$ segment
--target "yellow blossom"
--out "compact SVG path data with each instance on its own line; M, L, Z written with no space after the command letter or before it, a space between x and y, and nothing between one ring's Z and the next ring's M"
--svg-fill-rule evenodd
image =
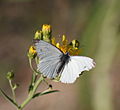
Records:
M36 50L34 46L30 46L29 51L30 54L36 54Z
M34 38L35 39L41 39L39 40L43 39L42 36L42 31L36 31Z
M56 45L56 42L55 37L52 37L51 39L51 43L54 45Z
M42 26L42 28L43 40L49 43L51 43L52 31L51 26L46 24Z
M42 26L42 30L43 34L47 34L51 33L51 25L45 24Z
M68 48L67 45L61 45L60 48L63 53L64 53L68 52Z
M51 29L51 25L45 24L42 26L42 30L46 30Z
M35 58L37 54L36 50L34 46L30 46L28 53L28 57L31 59L34 59Z
M60 49L60 44L58 43L56 43L56 47Z
M64 53L68 52L70 55L78 55L80 53L80 49L78 48L79 46L79 41L75 40L71 40L73 41L69 44L68 45L68 40L67 40L65 35L63 35L62 38L62 42L60 43L56 43L54 36L52 39L52 44L56 46L58 48Z
M68 43L68 41L65 35L62 36L61 42L56 43L56 41L55 37L52 37L52 30L51 25L45 24L42 26L42 31L38 31L35 33L35 37L33 38L38 39L40 39L45 41L49 43L50 43L58 48L64 53L68 52L70 55L78 55L80 53L79 46L79 42L76 40L72 40L71 43ZM36 54L36 51L34 46L31 46L29 50L29 54L33 54L32 55Z
M71 40L73 41L69 44L69 48L68 51L70 54L71 55L78 55L81 51L79 48L79 41L75 40Z
M60 43L56 43L56 47L60 49L63 53L66 53L67 51L67 46L65 45L60 45Z
M74 48L79 48L79 41L75 40L71 40L73 41L68 45L70 45Z
M67 45L68 41L69 40L67 40L65 35L63 35L62 38L62 43L63 45Z
M81 51L79 50L81 49L77 48L69 47L69 51L68 49L69 54L74 56L75 55L79 55Z

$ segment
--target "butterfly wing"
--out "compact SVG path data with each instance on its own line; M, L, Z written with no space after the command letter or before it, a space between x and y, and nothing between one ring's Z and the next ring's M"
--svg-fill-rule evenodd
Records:
M42 40L40 40L36 43L35 44L37 53L41 60L44 58L48 57L52 56L51 57L55 56L56 57L60 56L62 53L62 51L61 51L56 47L52 45L51 44L46 42Z
M38 71L39 71L45 76L49 78L54 78L58 75L57 73L59 66L60 68L61 63L60 59L63 54L59 49L49 43L48 43L44 41L40 40L39 42L35 43L37 54L40 59L40 61L38 65L37 64Z
M89 71L91 69L95 66L95 62L93 61L94 60L88 57L78 56L71 56L69 61L65 66L60 78L60 81L64 83L73 83L76 79L81 73L81 72L85 71Z

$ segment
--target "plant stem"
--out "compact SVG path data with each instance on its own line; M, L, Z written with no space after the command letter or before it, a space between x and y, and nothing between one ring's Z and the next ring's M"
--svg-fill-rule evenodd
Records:
M32 59L29 58L29 61L30 67L32 70L36 75L37 77L38 73L36 70L36 69L33 68L32 63Z
M29 94L26 100L21 104L19 109L17 110L22 110L31 100L37 89L40 84L44 79L42 75L40 77L36 82L33 88L33 89Z
M21 108L17 108L17 110L23 110Z
M16 101L15 92L13 87L12 82L13 81L9 80L9 83L12 91L13 97L14 102L16 103Z

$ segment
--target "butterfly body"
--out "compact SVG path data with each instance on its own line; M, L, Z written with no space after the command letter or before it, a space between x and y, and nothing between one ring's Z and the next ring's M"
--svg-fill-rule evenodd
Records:
M61 72L64 68L65 64L67 64L69 62L70 58L69 54L67 53L65 54L63 54L60 59L61 64L57 72L57 74L61 73Z
M35 44L37 53L39 58L40 58L40 63L36 66L38 67L38 71L39 71L45 76L49 78L53 79L59 75L60 77L60 81L64 83L73 83L76 79L81 73L81 72L85 71L89 71L91 69L95 66L95 62L91 58L82 56L70 56L69 53L63 53L61 50L54 46L42 40L41 40L36 43Z

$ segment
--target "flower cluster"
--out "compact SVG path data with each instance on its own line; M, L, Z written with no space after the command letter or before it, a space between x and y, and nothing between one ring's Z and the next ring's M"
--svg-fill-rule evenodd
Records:
M75 40L72 40L69 44L68 40L67 40L65 35L62 36L61 41L62 42L56 42L56 38L52 36L52 30L51 26L46 24L47 25L43 25L42 28L42 30L40 30L36 31L34 38L35 39L43 40L50 43L58 48L64 53L68 52L70 55L78 55L80 52L79 45L79 41ZM30 58L34 58L36 55L35 47L34 46L30 46L29 50L28 55Z
M58 43L56 43L56 41L54 37L52 39L52 44L58 48L64 53L68 52L70 55L78 55L80 52L79 46L79 42L76 40L74 40L70 43L68 43L68 40L67 40L65 35L62 36L62 41Z

